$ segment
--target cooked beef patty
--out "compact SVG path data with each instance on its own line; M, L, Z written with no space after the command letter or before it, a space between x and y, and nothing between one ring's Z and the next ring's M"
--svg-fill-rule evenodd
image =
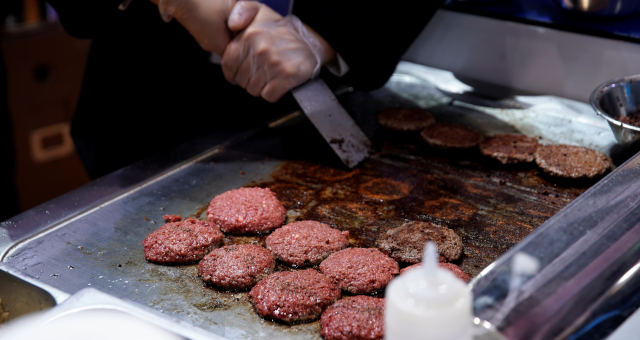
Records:
M367 294L376 292L386 287L393 277L399 273L399 267L396 261L374 248L347 248L332 254L321 263L319 268L322 272L338 282L341 289L354 294Z
M205 256L200 262L198 266L198 273L203 280L219 288L233 290L244 290L250 288L263 278L272 273L275 267L275 259L272 253L268 250L260 246L251 244L240 244L225 246L214 250Z
M224 236L220 231L218 227L207 222L191 218L189 218L183 221L167 223L148 235L142 242L146 259L152 262L168 264L178 264L195 262L203 258L211 249L220 245Z
M602 175L613 166L610 158L604 154L595 150L580 146L566 145L540 145L535 154L535 159L538 166L544 171L551 175L566 178L579 179L594 178Z
M402 226L388 230L377 239L376 244L380 249L398 262L407 263L416 263L421 262L425 244L430 240L435 242L437 246L439 254L449 261L457 260L461 255L463 248L461 237L452 230L446 227L437 225L429 222L415 221L411 221L403 224Z
M342 231L332 228L328 225L320 222L312 221L298 221L286 225L276 230L266 238L266 247L273 252L279 260L287 264L295 266L303 266L317 264L323 260L332 253L348 246L348 231Z
M318 318L324 309L340 297L340 290L333 280L313 269L308 269L297 271L285 271L273 273L256 284L249 294L256 311L261 317L279 320L288 323L310 321Z
M377 116L378 123L382 126L393 130L402 131L419 131L433 124L435 120L432 114L422 109L402 108L391 108L380 111Z
M503 164L525 162L533 162L535 158L535 152L538 146L538 142L536 138L518 134L501 134L485 139L480 145L480 149L483 154L498 160Z
M286 211L273 192L269 188L264 189L255 187L249 188L241 188L228 191L221 194L213 198L209 205L207 212L207 220L218 225L223 232L235 234L258 233L264 233L269 232L281 226L285 219Z
M421 135L425 142L432 146L449 149L464 149L476 146L482 139L482 135L469 127L460 124L436 123L422 130Z
M386 178L376 178L364 183L359 186L359 191L362 196L372 199L379 200L394 200L402 198L408 195L413 188L412 184Z
M449 270L457 277L465 282L467 282L470 280L470 276L463 271L460 267L452 263L440 262L439 265L442 268ZM401 274L409 270L411 270L417 268L422 265L420 264L422 263L417 263L410 266L403 268L400 272Z
M321 334L325 340L379 340L383 339L384 333L384 299L361 295L357 295L339 300L325 310L322 315L320 321L322 329Z

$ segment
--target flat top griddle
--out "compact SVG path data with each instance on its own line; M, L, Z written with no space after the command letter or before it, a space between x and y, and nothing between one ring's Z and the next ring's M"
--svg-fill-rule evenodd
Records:
M167 214L202 217L207 204L215 195L240 186L254 185L272 188L288 209L288 220L311 219L323 221L350 232L352 246L372 246L380 233L408 220L427 220L450 227L463 237L464 256L458 263L466 273L475 275L588 188L593 183L563 182L546 177L532 165L506 166L481 156L477 150L454 154L424 147L414 136L390 135L376 127L372 115L383 107L417 104L392 94L394 89L411 85L399 77L380 92L350 95L347 107L358 107L354 114L374 141L377 152L354 170L340 169L327 155L330 151L302 118L294 118L283 124L264 130L241 142L211 149L144 182L134 185L91 208L61 221L40 232L13 244L2 259L2 264L68 293L74 293L86 287L93 287L114 296L150 307L172 320L177 320L227 338L319 338L319 322L289 326L262 320L253 310L246 293L219 291L207 286L198 278L195 265L165 266L148 263L144 259L141 243L145 236L163 223L161 216ZM442 104L432 110L438 120L463 120L484 132L514 132L516 128L492 115L469 108ZM361 195L365 184L377 179L389 179L409 184L412 188L407 196L389 200L377 200ZM248 236L227 236L224 243L263 243L263 237ZM287 266L279 265L277 270L288 270ZM572 128L579 129L577 122Z

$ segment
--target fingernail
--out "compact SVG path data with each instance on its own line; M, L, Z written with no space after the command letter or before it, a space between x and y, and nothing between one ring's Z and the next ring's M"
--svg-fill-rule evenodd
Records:
M240 24L244 18L243 4L240 2L235 5L230 14L228 20L229 26L236 26Z

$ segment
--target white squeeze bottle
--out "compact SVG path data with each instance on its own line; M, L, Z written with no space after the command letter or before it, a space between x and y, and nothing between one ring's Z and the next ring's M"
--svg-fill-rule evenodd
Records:
M470 289L465 283L448 270L439 267L436 245L432 242L428 242L425 248L422 265L416 269L407 271L392 280L385 290L385 340L409 340L413 339L444 340L472 340L473 317L472 312L472 297Z

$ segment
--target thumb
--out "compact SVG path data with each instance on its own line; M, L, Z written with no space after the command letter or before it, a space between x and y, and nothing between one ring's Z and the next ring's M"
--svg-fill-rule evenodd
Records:
M230 31L235 32L240 31L246 28L253 20L258 13L260 9L261 3L254 1L238 1L233 8L229 16L228 21L228 27Z

